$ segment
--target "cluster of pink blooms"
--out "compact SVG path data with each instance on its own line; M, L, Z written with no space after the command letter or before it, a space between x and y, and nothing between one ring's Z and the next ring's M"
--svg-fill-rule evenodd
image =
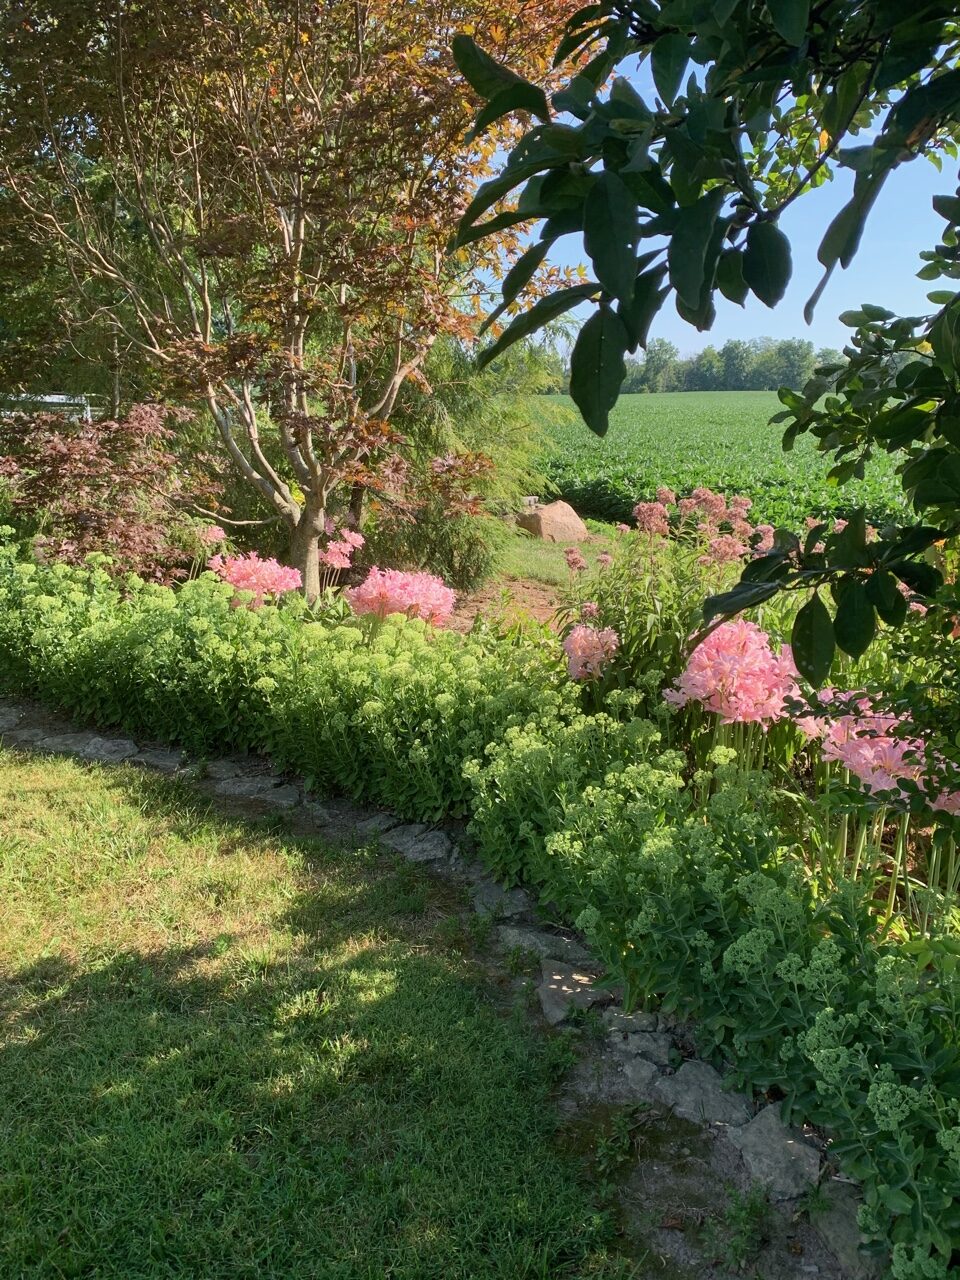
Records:
M833 716L800 716L795 722L807 737L820 739L823 759L838 762L858 779L869 794L888 793L907 798L903 783L909 781L924 790L927 768L924 740L908 733L908 722L905 717L877 711L868 698L827 688L819 693L820 705L835 706L843 713ZM931 809L960 815L960 791L942 791L929 800Z
M773 653L768 635L753 622L739 620L725 623L713 630L693 652L683 673L664 694L666 700L678 706L684 706L691 701L698 701L708 710L719 715L723 723L770 723L786 714L786 701L797 694L796 670L789 647L784 646L779 654Z
M707 566L728 564L742 559L750 554L763 554L773 549L774 527L768 524L752 526L746 517L752 506L751 500L743 494L728 499L704 486L696 487L690 495L679 500L673 490L664 486L658 489L656 502L638 502L633 512L638 530L651 536L666 537L670 532L671 508L675 508L680 529L694 529L706 548L699 561ZM624 532L627 526L617 525L619 531Z
M666 537L669 533L669 514L666 506L662 501L638 503L633 509L633 513L639 531L652 535Z
M392 614L403 614L437 625L443 625L451 616L456 600L455 593L438 577L427 573L403 571L373 567L361 585L345 590L344 595L354 612L359 615L370 614L382 619Z
M253 596L252 607L259 607L268 596L277 596L300 588L302 580L299 570L282 565L275 559L261 559L255 551L245 555L231 556L215 555L208 563L208 567L237 590L251 592Z
M611 628L598 629L584 624L575 625L562 643L568 660L568 672L571 679L580 681L598 677L619 647L619 635Z
M364 545L364 538L360 533L347 528L340 531L338 537L336 527L331 521L327 521L326 532L330 540L320 554L320 561L329 568L337 570L350 568L354 551Z
M226 541L227 535L224 529L218 525L211 525L197 530L197 536L201 544L205 546L214 546Z
M575 547L570 547L565 550L564 554L567 565L571 572L579 573L585 571L588 566L587 560L579 549Z

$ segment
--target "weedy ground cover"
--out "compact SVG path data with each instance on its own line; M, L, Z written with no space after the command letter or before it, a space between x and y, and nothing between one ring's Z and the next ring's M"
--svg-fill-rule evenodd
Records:
M769 425L769 418L783 408L773 392L690 392L623 395L612 413L610 431L602 440L584 429L578 417L552 422L548 432L554 451L547 461L547 472L560 497L570 502L581 515L603 520L627 521L637 500L652 500L662 484L684 494L703 484L722 492L746 494L754 502L754 519L799 530L808 515L846 516L851 508L862 504L876 523L903 504L892 461L882 454L867 469L867 479L838 488L826 480L828 464L816 451L811 437L801 437L789 454L781 449L782 427Z

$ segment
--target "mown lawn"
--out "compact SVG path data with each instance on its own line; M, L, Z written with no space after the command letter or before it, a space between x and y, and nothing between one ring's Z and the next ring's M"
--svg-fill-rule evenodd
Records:
M339 852L217 817L188 787L124 770L108 771L0 752L0 1276L9 1277L315 1277L327 1280L499 1277L620 1277L631 1270L608 1251L609 1227L577 1165L560 1155L550 1092L561 1054L507 1007L478 968L450 891L373 852Z

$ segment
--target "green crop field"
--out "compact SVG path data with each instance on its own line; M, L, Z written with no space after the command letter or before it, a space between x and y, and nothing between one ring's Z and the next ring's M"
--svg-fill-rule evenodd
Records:
M902 496L892 463L884 454L868 466L867 479L838 488L825 480L830 461L817 452L810 437L802 437L790 454L781 450L782 427L769 424L769 417L782 408L774 392L686 392L623 395L612 415L610 433L602 440L594 436L574 413L568 423L550 426L549 435L554 447L545 467L558 493L583 515L605 520L627 520L636 501L653 499L659 485L666 485L682 495L700 484L729 494L742 493L753 499L753 520L798 528L806 515L845 515L851 507L863 505L875 523L902 506Z

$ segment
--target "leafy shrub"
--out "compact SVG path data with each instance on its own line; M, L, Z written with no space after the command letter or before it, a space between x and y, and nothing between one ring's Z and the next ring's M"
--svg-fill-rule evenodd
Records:
M310 643L297 664L277 673L276 714L270 744L275 758L306 774L308 781L322 791L335 790L391 807L404 817L428 820L466 812L470 789L463 775L464 762L522 722L543 698L573 705L575 695L560 680L556 659L526 645L506 646L445 632L431 633L424 623L391 618L368 634L354 627L331 630L309 627Z
M715 753L713 793L702 807L698 797L710 789L687 784L681 753L661 750L657 729L647 721L618 723L601 715L571 720L549 715L511 732L483 766L468 766L477 794L472 825L485 861L500 875L526 879L582 928L630 1003L649 1000L697 1021L703 1051L732 1060L737 1082L782 1096L788 1116L814 1122L836 1135L831 1150L841 1167L864 1184L863 1226L882 1252L884 1239L894 1245L893 1275L899 1280L947 1276L947 1260L960 1242L960 942L944 938L905 944L881 933L863 889L850 882L819 898L795 850L782 843L780 797L763 774L740 772L725 749Z
M0 548L0 686L8 693L29 694L93 723L181 744L197 752L270 748L279 764L306 774L312 785L390 806L404 817L430 820L465 811L469 786L463 775L464 762L531 714L541 697L553 698L574 709L577 694L564 682L555 650L526 643L510 646L480 636L463 637L399 618L334 626L318 623L299 596L282 607L234 608L232 587L207 574L175 591L129 579L119 586L102 570L19 563L13 550Z

